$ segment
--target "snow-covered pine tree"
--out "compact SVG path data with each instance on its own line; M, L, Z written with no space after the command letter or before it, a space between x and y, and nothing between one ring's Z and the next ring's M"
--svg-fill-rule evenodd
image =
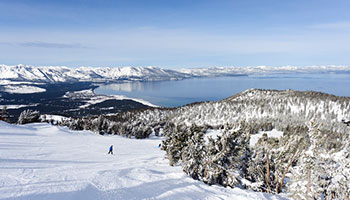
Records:
M292 198L299 199L323 199L327 197L326 191L331 179L329 169L335 162L329 157L329 153L323 145L326 139L326 135L321 132L318 125L313 120L309 125L309 129L308 136L310 140L310 146L305 150L300 155L296 166L291 169L291 179L288 185L288 190Z
M24 110L20 115L18 119L18 124L23 124L36 122L40 122L39 117L40 119L40 115L39 111L35 111L31 110L27 109L29 110Z
M187 142L189 134L188 128L184 125L178 125L176 126L172 126L172 128L167 130L166 139L163 141L162 150L165 150L170 165L173 166L179 162L182 158L182 153L183 149L187 144ZM172 132L170 134L169 131L170 131Z
M2 110L0 114L0 120L8 122L9 120L9 114L7 110L7 106L4 106L2 109Z
M350 149L341 152L338 155L336 154L332 156L338 157L337 161L333 163L329 172L330 174L331 179L325 193L327 198L325 199L350 199L350 154L349 156Z
M91 123L89 122L88 121L84 119L78 118L79 119L74 119L70 124L69 128L73 130L84 130L86 125L86 123Z
M327 170L330 175L331 179L329 184L327 188L326 189L326 199L350 199L350 144L350 127L345 134L344 133L345 137L342 141L343 141L343 144L341 150L337 152L332 153L330 156L334 161L331 166L327 166L329 167Z
M251 154L251 158L249 161L246 177L245 177L248 181L244 182L246 188L261 192L273 192L273 190L276 186L277 182L276 181L276 164L274 152L274 148L277 148L278 144L278 139L274 138L268 138L267 134L263 134L262 138L260 138L258 142L252 150Z
M183 150L182 157L182 168L185 173L189 175L193 178L198 180L202 178L203 177L204 169L203 165L202 165L205 152L204 135L203 131L198 131L198 129L191 129L191 131L188 137L187 143Z
M301 134L294 134L290 135L284 134L284 136L279 140L278 144L278 148L273 148L272 152L274 159L275 170L274 173L275 180L274 181L273 192L278 194L284 190L286 183L286 177L295 163L298 157L304 148L305 147L305 143L302 132Z
M205 146L205 154L203 159L202 160L203 163L202 164L204 168L204 171L202 179L203 181L204 182L210 185L215 184L215 180L214 175L210 169L209 163L210 164L212 164L211 160L210 160L213 156L217 154L219 150L216 146L215 144L215 140L211 137L208 137L207 140L208 140L206 145ZM218 135L217 137L219 138L222 136Z
M206 148L207 152L204 159L204 175L203 179L205 183L212 184L218 184L226 186L234 187L241 184L241 180L246 172L247 166L247 162L249 155L249 133L245 132L241 129L237 131L233 130L232 127L227 127L222 136L217 136L217 140L210 139Z
M265 133L251 149L251 158L249 161L247 173L244 181L243 182L245 187L252 190L257 191L276 193L280 193L285 188L286 180L288 179L287 175L291 168L295 163L297 157L305 145L304 127L293 127L287 126L282 137L278 139L276 138L270 138Z
M95 119L92 120L92 130L101 134L103 134L104 130L108 128L107 123L105 119L101 114L100 116L99 116Z

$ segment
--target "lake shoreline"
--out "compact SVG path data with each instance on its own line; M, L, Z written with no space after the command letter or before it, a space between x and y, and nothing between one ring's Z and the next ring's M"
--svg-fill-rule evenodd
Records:
M338 96L350 96L350 93L345 86L350 84L350 74L319 74L299 73L297 74L278 74L254 76L229 76L231 77L194 78L174 81L140 82L133 82L106 84L99 87L94 90L97 94L110 95L121 95L132 98L143 99L153 104L165 107L177 107L196 102L205 101L217 101L236 94L245 90L253 88L260 89L270 89L285 90L289 89L303 91L311 90L331 94Z

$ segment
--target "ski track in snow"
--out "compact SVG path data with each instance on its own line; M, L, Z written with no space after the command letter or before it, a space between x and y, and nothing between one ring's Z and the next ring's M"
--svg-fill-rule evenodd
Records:
M262 193L258 193L237 188L232 189L219 186L208 186L187 176L182 172L181 167L170 167L164 157L166 153L157 147L162 138L154 138L139 140L126 138L118 136L102 136L86 131L71 131L64 127L53 126L43 123L24 125L12 125L0 121L0 199L31 199L35 200L48 199L59 200L72 199L170 199L284 199L283 197ZM110 144L114 145L114 155L106 155Z

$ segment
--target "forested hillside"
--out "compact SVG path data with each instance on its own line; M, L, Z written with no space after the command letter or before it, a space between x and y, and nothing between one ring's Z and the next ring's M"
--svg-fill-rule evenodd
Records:
M145 136L138 136L134 129L147 129L158 130L165 127L170 124L190 126L194 124L201 127L211 127L215 129L219 128L226 124L237 126L241 120L245 120L254 133L263 128L271 129L274 128L281 130L289 126L303 126L308 122L313 120L316 123L323 124L323 129L336 132L344 132L346 128L341 120L350 118L350 97L339 97L323 93L310 91L304 92L289 90L265 90L251 89L217 102L204 102L191 104L177 108L151 108L149 109L125 112L112 116L104 117L100 116L98 120L103 120L108 119L106 126L102 131L112 134L117 134L134 136L143 138ZM85 124L80 124L81 128L88 129L97 127L90 127L91 120ZM109 126L117 126L119 130L114 129ZM81 121L84 119L77 119Z
M152 134L165 136L162 149L166 151L170 165L182 165L183 171L192 177L209 184L219 184L225 186L247 188L256 191L275 193L284 192L296 199L312 198L343 199L349 197L350 163L350 127L342 122L348 120L350 115L350 97L340 97L312 91L303 92L290 90L263 90L251 89L217 102L206 102L196 103L173 109L161 108L154 108L129 112L124 112L114 116L69 120L62 123L73 129L86 129L93 130L102 134L117 134L129 137L144 138ZM255 145L251 145L251 136L261 132L267 132L273 129L284 132L282 137L269 137L264 133ZM216 130L220 133L214 138L206 136L209 130Z

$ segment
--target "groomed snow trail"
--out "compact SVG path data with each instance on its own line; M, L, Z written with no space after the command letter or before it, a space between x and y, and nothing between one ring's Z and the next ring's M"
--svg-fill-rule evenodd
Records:
M164 152L157 147L161 141L160 137L140 140L123 138L119 136L102 136L86 131L71 131L64 127L53 126L43 123L24 125L12 125L0 121L0 199L31 199L35 200L48 199L58 200L73 199L118 199L122 200L133 199L283 199L282 197L261 193L257 193L236 188L234 189L217 186L208 186L187 176L182 172L181 167L170 167L164 156ZM114 145L114 155L106 155L110 144Z

